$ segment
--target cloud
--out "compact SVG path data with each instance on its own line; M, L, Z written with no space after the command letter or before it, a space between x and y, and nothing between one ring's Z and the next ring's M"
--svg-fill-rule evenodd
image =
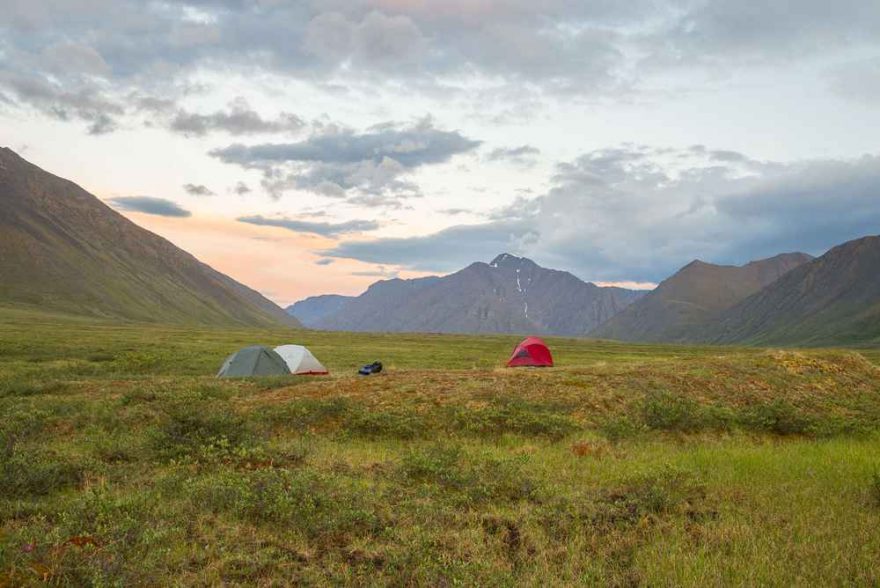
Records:
M348 61L362 67L381 69L396 68L417 62L426 48L427 40L412 19L405 15L389 15L376 11L371 11L360 20L351 20L345 15L338 12L328 12L317 15L309 23L304 36L303 46L307 52L325 63L333 64Z
M696 62L718 64L728 68L738 64L784 62L803 59L810 54L822 55L840 48L864 45L877 45L876 32L880 26L880 5L859 0L841 0L832 11L824 0L801 0L794 10L790 5L772 0L758 0L750 2L730 2L723 0L711 0L704 2L694 3L675 12L670 12L665 24L643 40L655 57L679 63Z
M243 182L239 182L234 186L232 187L231 191L237 195L242 196L252 192L251 188L247 184Z
M350 275L360 277L374 277L386 279L392 279L399 276L399 272L380 265L377 269L371 270L362 270L350 272Z
M42 56L48 69L56 73L68 73L72 71L105 77L111 73L111 69L101 54L92 47L83 43L59 42L48 47L42 51Z
M332 237L344 234L371 231L380 227L376 221L355 220L338 223L316 222L285 218L266 218L258 215L254 216L239 217L237 221L255 225L277 227L300 233L310 233L328 237Z
M526 222L498 223L455 226L430 235L408 238L387 238L368 241L347 241L320 253L329 257L350 258L365 262L404 266L414 270L443 272L456 271L476 260L491 259L500 252L520 249L537 237Z
M880 102L880 57L871 58L848 62L832 68L827 75L833 89L840 95L849 99L862 102L867 105L874 106Z
M98 135L129 124L140 114L129 96L174 102L189 91L199 74L246 73L253 80L266 73L324 88L398 88L443 99L454 94L477 103L485 119L516 111L551 94L579 97L635 95L651 88L655 73L677 75L682 69L718 72L794 61L821 65L857 55L875 56L880 44L880 3L861 0L839 0L830 11L826 0L801 0L795 8L778 0L682 2L678 0L634 0L630 2L549 0L544 1L374 0L287 2L272 0L144 2L140 0L44 0L40 2L6 2L0 15L0 92L48 116L70 121L86 121L89 131ZM168 128L193 137L222 132L238 136L259 133L298 132L303 121L289 112L269 117L245 106L201 114L176 107L164 114ZM848 93L860 93L846 72L831 77L831 83ZM686 88L703 88L705 76L680 77ZM502 103L486 108L487 95L504 96Z
M880 157L873 155L851 160L812 160L787 163L757 161L715 150L661 149L632 145L590 152L558 166L552 188L539 198L519 199L493 216L497 220L477 225L458 225L430 235L408 238L345 241L322 254L427 271L453 271L474 260L489 259L502 250L527 255L548 266L568 269L590 280L658 282L694 258L721 263L742 263L792 250L818 254L841 242L876 232L880 222Z
M183 187L186 192L191 195L196 196L211 196L215 193L204 185L198 185L190 183L186 183Z
M499 148L495 149L488 154L487 159L494 161L513 158L530 157L538 154L541 152L538 148L528 145L524 145L514 148Z
M325 266L333 264L336 260L331 258L322 258L315 261L315 264L321 266Z
M239 98L231 103L228 111L219 111L208 114L195 113L182 110L177 110L167 125L171 130L187 136L201 137L214 132L224 132L237 136L256 134L288 132L286 133L296 133L302 130L306 125L305 121L296 115L289 113L282 113L277 118L269 119L264 118L250 107L243 99Z
M191 216L190 212L184 209L174 202L166 199L146 196L133 196L131 197L119 197L107 199L113 206L121 210L160 216L185 218Z
M64 121L83 121L87 123L87 132L93 136L111 132L118 127L117 118L124 114L124 108L110 99L96 85L89 83L79 84L74 87L69 88L56 81L37 75L29 75L10 72L0 68L0 88L4 88L9 94L10 98L18 105L27 105L52 118Z
M487 154L486 159L491 162L497 162L506 161L518 166L527 167L531 166L535 164L535 159L540 153L539 149L530 145L522 145L522 146L511 148L496 148Z
M213 156L226 163L263 170L263 188L276 197L288 190L298 189L333 198L352 198L366 204L393 205L397 200L419 195L419 188L404 177L419 167L447 162L455 155L468 152L479 146L480 142L466 137L457 131L446 131L435 128L429 117L408 126L390 123L374 127L362 133L333 127L296 143L243 145L235 144L210 152Z
M468 139L457 132L443 131L434 128L430 120L426 119L411 127L382 126L360 134L350 130L343 130L316 135L303 142L282 144L263 144L248 146L237 144L214 151L213 154L224 162L245 165L285 162L317 162L331 164L351 164L366 161L380 162L386 159L391 159L408 168L448 161L453 155L476 148L481 143Z

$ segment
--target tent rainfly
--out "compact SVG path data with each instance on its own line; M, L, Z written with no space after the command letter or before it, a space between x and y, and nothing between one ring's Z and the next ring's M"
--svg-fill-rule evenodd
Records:
M553 359L550 351L546 344L539 338L535 337L528 337L519 343L515 348L510 358L507 363L507 367L553 367Z
M298 345L283 345L273 349L283 360L286 364L291 374L298 375L327 375L328 371L315 357L306 347Z
M285 362L276 352L268 348L256 345L244 348L237 351L227 358L216 377L239 377L262 376L289 375L290 371Z

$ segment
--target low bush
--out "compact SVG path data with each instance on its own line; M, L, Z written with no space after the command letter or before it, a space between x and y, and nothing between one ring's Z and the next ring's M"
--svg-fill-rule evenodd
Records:
M588 529L591 533L602 535L624 531L646 523L652 518L664 518L684 515L690 521L697 522L717 518L717 513L707 499L705 488L690 472L668 467L660 470L632 476L610 487L584 493L578 497L569 498L557 497L543 505L539 520L550 535L556 537L566 537L578 534L582 529Z
M154 431L152 438L152 448L163 458L178 458L186 456L197 458L204 454L215 455L219 452L228 452L253 442L255 438L255 433L250 422L232 412L227 405L202 404L195 406L190 405L176 406L170 408L159 428Z
M580 425L569 416L552 411L546 406L529 404L522 402L506 402L475 410L462 407L453 410L451 416L448 420L454 430L481 436L499 436L505 434L514 434L526 436L545 437L551 439L560 439L580 429Z
M663 391L656 391L648 394L640 406L644 425L651 429L668 431L693 432L705 430L724 430L730 428L734 417L732 412L728 409L712 405L702 405L695 400Z
M460 446L452 444L437 444L426 449L412 450L405 455L398 471L404 479L411 481L418 481L435 483L445 487L460 489L466 484L459 466L459 461L462 455Z
M80 464L66 460L62 461L52 456L30 453L17 452L13 455L0 458L0 496L12 498L28 498L48 495L60 490L81 484L84 474L84 468Z
M0 398L7 397L25 397L59 393L68 387L67 383L55 380L45 381L34 381L15 379L9 379L5 380L0 380Z
M35 436L41 432L49 420L50 414L44 410L37 409L32 406L26 404L7 409L2 404L0 407L3 411L4 417L0 422L0 459L10 459L13 455L17 444Z
M782 435L804 435L816 431L816 424L814 420L798 412L796 408L784 400L779 399L768 403L756 405L747 409L741 414L740 421L745 428Z
M374 493L354 488L341 478L312 472L277 469L248 472L222 470L188 483L188 492L194 504L215 513L227 513L250 522L275 526L279 525L298 530L308 537L324 544L331 543L348 544L352 538L380 534L385 526L381 515L371 499Z
M616 418L609 418L601 421L598 428L600 433L610 441L617 442L638 436L646 431L646 426L642 423L626 415Z
M673 395L666 392L652 392L646 396L642 406L642 414L645 425L652 429L667 430L692 431L701 427L700 405L694 400Z
M421 419L411 413L395 412L358 411L349 415L345 422L344 427L345 432L352 435L373 439L413 439L430 432Z
M413 450L406 454L398 470L398 476L408 483L418 483L438 486L442 491L454 491L460 493L465 502L485 502L489 501L510 502L533 499L537 495L538 483L525 473L524 465L527 461L527 456L519 456L501 459L466 455L459 446L438 444L427 448Z
M869 487L870 491L871 499L875 506L880 507L880 471L875 471L871 478Z
M289 431L303 431L316 427L337 423L344 419L351 409L351 404L347 399L340 397L325 399L299 399L279 404L271 404L260 408L252 414L254 418L272 428L283 428Z

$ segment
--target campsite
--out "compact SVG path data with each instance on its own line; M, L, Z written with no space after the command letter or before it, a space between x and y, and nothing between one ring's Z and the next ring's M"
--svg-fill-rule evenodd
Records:
M0 588L61 587L561 587L880 587L880 144L880 0L794 2L771 0L0 0Z
M5 445L0 496L0 584L274 584L568 585L871 584L880 579L880 479L877 440L880 400L876 350L781 350L630 344L547 337L555 368L505 368L518 337L348 333L119 324L5 309L0 314L0 429ZM293 340L305 345L325 364L331 375L218 379L215 372L230 352L258 341L270 347ZM359 365L379 358L387 367L378 377L358 377Z

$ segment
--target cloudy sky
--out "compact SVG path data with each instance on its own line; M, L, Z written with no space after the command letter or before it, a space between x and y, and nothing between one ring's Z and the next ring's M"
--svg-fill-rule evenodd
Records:
M880 3L872 0L542 0L0 0L0 142L53 173L72 179L125 215L282 304L319 292L358 293L377 278L449 272L506 251L596 282L652 284L693 259L736 264L786 251L819 253L840 242L880 230Z

